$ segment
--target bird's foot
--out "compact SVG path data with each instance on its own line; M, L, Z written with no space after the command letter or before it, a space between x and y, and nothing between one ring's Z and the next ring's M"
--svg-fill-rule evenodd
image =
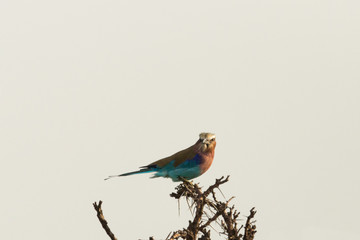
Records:
M184 181L182 182L187 183L193 185L193 182L183 177L179 176L179 178L178 176L179 180Z

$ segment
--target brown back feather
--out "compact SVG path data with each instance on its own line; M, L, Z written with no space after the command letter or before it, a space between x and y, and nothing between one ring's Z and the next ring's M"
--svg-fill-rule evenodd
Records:
M190 146L190 147L180 151L170 156L159 160L147 165L147 167L155 166L161 168L165 166L174 160L174 166L176 167L187 160L191 159L195 157L197 153L195 149L195 145Z

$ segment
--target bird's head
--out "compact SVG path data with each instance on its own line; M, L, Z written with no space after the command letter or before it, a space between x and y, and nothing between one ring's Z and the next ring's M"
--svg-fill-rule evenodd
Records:
M200 150L205 153L210 151L214 149L216 145L216 138L215 134L211 133L200 133L198 142L200 145Z

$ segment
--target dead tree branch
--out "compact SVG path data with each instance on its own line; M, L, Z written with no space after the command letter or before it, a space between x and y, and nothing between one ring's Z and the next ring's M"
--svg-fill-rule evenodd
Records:
M193 203L189 205L189 210L194 213L193 218L189 223L187 227L170 233L165 240L211 240L210 232L210 228L223 235L225 235L228 240L253 240L256 232L255 220L253 220L256 213L255 208L250 209L250 214L246 219L245 225L238 226L240 212L236 210L234 205L229 206L230 202L234 197L224 201L220 201L216 196L216 191L220 191L221 194L220 186L229 181L229 175L226 178L222 177L216 180L214 184L210 186L204 191L197 184L184 179L182 183L175 188L175 192L171 193L170 196L178 200L184 198ZM93 204L100 222L108 235L112 240L116 239L108 226L107 222L104 218L101 208L102 201L99 201L99 204L95 203ZM149 240L154 240L154 238L150 236ZM211 226L215 223L218 226ZM218 227L219 231L214 228Z
M101 207L102 203L101 199L98 204L95 201L93 204L95 211L96 209L97 215L97 216L102 226L106 232L109 237L113 240L117 240L117 239L110 229L107 222L104 217Z
M212 223L220 221L220 226L222 230L221 234L226 235L228 240L253 240L256 232L256 227L251 220L255 214L254 208L250 210L250 215L247 219L245 226L238 227L238 218L240 214L235 208L234 206L229 206L230 201L235 197L233 197L224 202L220 201L216 198L215 190L218 189L221 193L219 186L229 181L229 175L226 178L222 177L216 180L214 184L210 186L203 192L197 184L184 180L180 185L176 187L176 192L171 193L170 196L179 199L183 197L192 201L195 211L194 219L190 221L188 227L173 233L169 239L171 240L175 239L194 240L210 240L210 228ZM239 233L242 228L244 228L244 234ZM205 210L209 208L209 212Z
M254 239L254 236L256 232L256 226L254 225L255 221L252 221L256 213L256 212L253 207L250 211L250 215L247 218L247 220L245 226L245 231L244 235L243 240L250 240Z

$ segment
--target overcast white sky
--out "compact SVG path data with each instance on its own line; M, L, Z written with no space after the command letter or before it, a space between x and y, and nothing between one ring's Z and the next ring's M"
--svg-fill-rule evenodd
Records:
M181 217L177 211L177 202L168 196L176 185L168 179L148 179L149 175L134 176L103 181L106 176L130 171L189 146L196 141L201 131L216 132L218 142L214 163L208 172L195 180L207 187L217 176L230 175L230 182L222 187L226 197L237 196L233 201L244 217L254 205L257 209L257 240L360 239L359 219L360 215L359 159L360 133L360 2L347 0L197 1L114 1L110 0L20 1L0 2L0 167L1 198L0 239L108 239L96 218L92 202L102 199L104 213L118 239L145 239L151 236L163 240L170 231L186 226L189 216L183 204ZM222 239L213 232L213 239Z

